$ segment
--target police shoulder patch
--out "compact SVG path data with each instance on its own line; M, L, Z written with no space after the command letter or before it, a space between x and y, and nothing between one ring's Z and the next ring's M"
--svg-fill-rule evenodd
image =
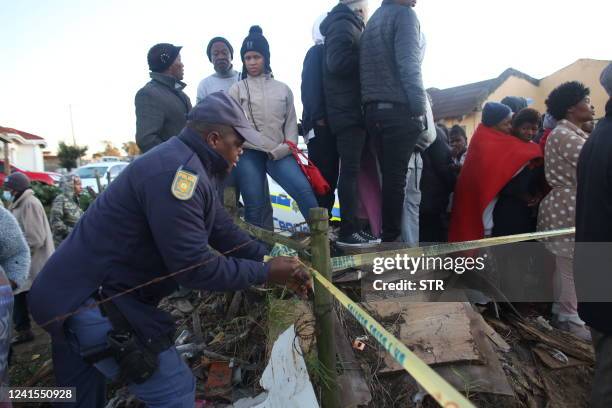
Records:
M186 170L181 166L177 171L174 178L171 189L173 196L180 200L185 201L191 199L195 191L199 177L198 175L193 173Z

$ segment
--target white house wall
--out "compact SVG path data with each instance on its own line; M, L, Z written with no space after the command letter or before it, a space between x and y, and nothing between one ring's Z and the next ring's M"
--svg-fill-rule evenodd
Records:
M24 170L37 172L44 171L43 155L42 151L38 145L15 145L14 154L12 159L15 166Z

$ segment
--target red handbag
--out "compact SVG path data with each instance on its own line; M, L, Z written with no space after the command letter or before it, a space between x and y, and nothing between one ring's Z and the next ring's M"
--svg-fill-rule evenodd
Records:
M284 141L289 147L292 154L296 160L302 171L312 187L313 190L316 195L321 196L329 194L331 190L329 184L322 175L319 170L305 154L299 150L295 143L288 141Z

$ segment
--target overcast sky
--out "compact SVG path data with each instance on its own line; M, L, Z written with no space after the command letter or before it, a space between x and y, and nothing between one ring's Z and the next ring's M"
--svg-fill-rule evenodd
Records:
M77 144L89 146L92 153L101 149L100 140L110 140L119 146L124 142L134 140L135 122L133 99L135 92L148 81L147 50L157 42L169 42L183 46L182 59L185 65L186 92L194 103L197 83L213 71L205 55L205 47L209 39L218 35L226 36L238 51L251 25L260 24L271 46L271 64L276 78L292 87L300 113L299 93L301 69L304 55L312 43L311 30L314 20L335 5L335 0L257 0L144 1L95 0L13 1L3 0L0 6L0 48L3 58L1 66L0 125L16 128L43 136L54 151L59 140L72 141L69 110L71 104ZM609 19L612 14L612 2L608 0L513 0L419 0L416 10L428 43L423 72L426 87L443 88L496 77L509 66L540 79L580 58L612 59L612 26ZM371 14L380 4L380 0L369 0ZM240 56L236 55L233 62L240 69Z

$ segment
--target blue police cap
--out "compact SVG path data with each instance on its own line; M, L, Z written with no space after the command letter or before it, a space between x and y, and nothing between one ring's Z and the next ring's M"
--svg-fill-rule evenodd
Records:
M247 118L246 114L240 104L224 91L220 91L210 94L206 97L191 110L187 116L187 120L201 121L209 123L230 126L248 142L252 145L258 146L262 146L262 138L259 132L255 130Z

